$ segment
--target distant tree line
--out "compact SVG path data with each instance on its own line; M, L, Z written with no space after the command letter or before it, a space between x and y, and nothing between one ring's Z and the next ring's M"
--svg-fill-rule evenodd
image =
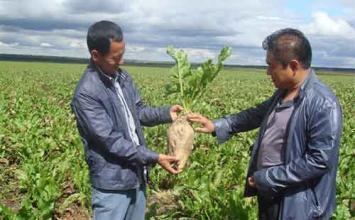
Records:
M37 62L41 62L64 63L71 63L86 64L89 62L88 58L65 57L59 56L55 56L33 55L9 54L0 54L0 61L18 61ZM165 67L171 67L174 65L173 62L161 61L155 61L133 60L125 59L125 64L128 65L142 66ZM318 71L335 72L355 74L355 68L346 68L324 67L312 67ZM245 65L234 65L228 64L223 66L226 68L244 68L261 69L265 69L267 66ZM193 66L200 64L194 63Z

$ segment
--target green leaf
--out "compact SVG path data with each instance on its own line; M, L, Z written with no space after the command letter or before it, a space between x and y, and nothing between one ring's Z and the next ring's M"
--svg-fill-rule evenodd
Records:
M231 47L225 47L221 50L217 60L217 64L213 64L212 60L210 58L200 66L194 69L188 60L187 54L182 50L178 50L171 46L167 47L167 54L171 56L174 59L175 63L174 67L171 69L173 73L172 78L169 84L165 87L165 91L166 95L176 94L178 96L179 102L183 104L185 111L190 111L193 106L197 101L206 91L207 85L213 81L220 71L222 67L222 62L228 58L231 54Z

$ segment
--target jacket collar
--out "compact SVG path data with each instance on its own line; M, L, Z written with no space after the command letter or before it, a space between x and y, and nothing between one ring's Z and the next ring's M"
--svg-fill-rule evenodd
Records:
M110 76L106 74L90 59L89 66L87 67L93 70L93 71L97 73L101 80L107 85L112 86L114 82L114 80L117 80L121 86L123 82L127 79L128 75L125 71L120 68L115 72L114 76Z
M299 98L302 99L305 95L306 92L317 79L316 75L313 69L311 69L310 68L309 73L307 77L301 86L299 94Z

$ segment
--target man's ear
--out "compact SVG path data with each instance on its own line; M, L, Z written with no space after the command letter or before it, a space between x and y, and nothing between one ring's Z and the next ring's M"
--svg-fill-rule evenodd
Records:
M295 76L297 72L300 68L301 66L298 60L291 60L289 63L290 69L292 70L293 74L293 76Z
M98 62L100 58L100 54L99 51L98 51L94 49L95 50L93 50L90 52L92 60L95 62Z

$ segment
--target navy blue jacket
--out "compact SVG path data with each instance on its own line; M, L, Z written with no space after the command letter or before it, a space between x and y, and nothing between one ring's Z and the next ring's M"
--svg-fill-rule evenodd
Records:
M127 104L133 116L140 145L135 146L129 135L128 126L124 117L123 106L120 102L113 84L111 80L106 76L99 72L94 64L90 63L77 85L71 105L73 111L76 117L78 129L84 145L85 153L90 172L90 176L91 182L94 187L108 190L123 190L137 188L140 184L138 176L138 172L142 172L144 166L148 166L157 162L158 157L157 153L147 148L142 130L142 126L153 126L162 123L171 122L170 107L164 107L154 108L146 106L141 100L131 78L128 73L122 70L119 71L119 81Z
M281 196L280 219L294 219L298 220L315 219L329 219L336 207L336 175L338 163L339 145L342 129L342 113L340 105L336 97L329 89L317 79L313 71L311 72L301 87L299 95L295 101L295 107L288 124L283 150L284 164L259 170L256 169L257 155L262 138L264 134L267 120L269 115L285 91L277 90L272 97L254 108L248 109L237 114L230 115L215 121L216 133L219 143L228 140L232 134L249 130L260 127L259 134L251 152L251 158L247 176L253 176L258 187L258 193L272 197ZM245 191L245 196L251 196L256 195L256 189L250 187L246 182Z

